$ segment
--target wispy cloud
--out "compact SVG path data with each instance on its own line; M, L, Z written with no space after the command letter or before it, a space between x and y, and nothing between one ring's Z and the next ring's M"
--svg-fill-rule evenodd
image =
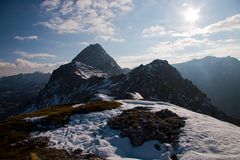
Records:
M14 51L14 53L21 56L25 58L31 59L32 58L52 58L57 57L55 55L47 53L28 53L24 51L16 50L18 51Z
M83 46L87 46L91 44L90 42L82 41L83 42L79 42L78 44Z
M38 40L38 36L36 35L32 35L30 36L15 36L14 39L19 40Z
M66 62L47 63L41 63L33 62L19 58L14 62L12 62L0 61L0 76L7 76L16 74L21 73L28 73L37 71L46 72L51 72L58 67L63 64L68 63Z
M42 7L47 11L51 11L59 7L61 1L59 0L46 0L41 3L41 7Z
M234 15L225 19L209 25L202 28L196 28L188 32L184 32L180 33L176 32L172 34L173 36L182 37L189 37L197 35L202 35L206 36L211 34L214 33L228 31L232 31L238 29L240 29L240 14L235 14L237 15Z
M123 42L126 40L122 38L117 38L116 36L116 38L111 36L107 36L101 35L103 36L98 36L98 38L103 39L105 41L119 42Z
M208 25L202 28L195 28L189 31L184 32L180 32L176 30L172 29L168 29L163 26L159 25L153 25L147 28L144 28L142 32L143 37L155 37L165 35L167 35L175 37L190 37L198 35L204 36L208 36L211 34L221 32L231 31L235 30L240 29L240 14L236 14L225 19Z
M159 43L154 45L154 46L149 47L146 53L134 56L124 56L119 58L118 60L119 64L123 67L131 67L129 68L135 67L141 64L145 64L155 59L163 59L167 60L171 63L177 63L182 62L193 59L194 58L200 58L211 55L212 56L216 56L220 57L229 56L229 55L240 59L240 45L239 47L240 40L229 39L219 40L210 40L206 38L202 39L186 38L182 38L184 39L179 39L174 41L170 41L160 42ZM199 50L198 51L194 50L188 50L189 47L194 48L199 48Z
M152 26L151 26L147 28L143 29L142 33L143 35L143 37L149 37L160 36L166 34L167 32L163 26L158 25L154 25Z
M42 3L42 7L46 12L46 13L51 15L51 18L44 22L40 22L40 24L46 27L56 31L59 33L83 33L83 32L97 35L101 37L103 36L112 38L104 38L110 41L119 41L116 37L116 31L113 22L116 17L123 13L126 13L132 10L133 6L132 0L103 0L99 1L91 0L80 0L76 1L72 0L65 0L61 2L56 1L53 3L47 0Z

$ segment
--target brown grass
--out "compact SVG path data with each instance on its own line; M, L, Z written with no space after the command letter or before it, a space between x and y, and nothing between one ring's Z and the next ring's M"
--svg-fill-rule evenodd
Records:
M65 151L55 149L51 149L47 148L47 140L45 139L36 140L30 139L30 133L33 131L44 131L55 128L61 127L68 123L69 117L75 114L87 113L108 110L117 108L121 106L121 103L112 101L113 102L109 102L101 101L103 102L88 103L76 108L73 108L72 105L65 105L55 106L47 108L34 112L26 114L18 115L10 118L0 123L0 159L15 159L13 160L22 159L36 159L40 157L40 159L57 159L55 158L59 153L60 159L70 159L75 155L70 155ZM24 118L31 117L37 117L40 116L47 116L40 121L32 122L28 122L24 120ZM46 157L41 157L42 154ZM88 158L94 157L93 155Z

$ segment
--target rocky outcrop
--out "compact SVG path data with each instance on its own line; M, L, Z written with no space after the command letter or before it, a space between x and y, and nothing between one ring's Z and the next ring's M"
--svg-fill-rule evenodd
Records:
M136 108L129 110L124 111L121 115L114 117L108 121L108 125L113 129L119 130L122 132L120 133L122 137L127 137L131 140L130 141L133 146L139 146L143 144L144 142L152 140L157 140L161 143L173 143L177 142L180 132L181 134L181 129L185 124L184 120L176 114L167 109L159 111L155 113L154 113L147 109L142 107L136 107Z

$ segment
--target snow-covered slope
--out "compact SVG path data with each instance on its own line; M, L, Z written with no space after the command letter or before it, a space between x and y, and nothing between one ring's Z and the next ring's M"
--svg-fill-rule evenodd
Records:
M186 160L193 159L197 160L206 159L230 159L234 160L240 159L240 128L227 122L223 122L209 116L193 112L181 107L167 103L161 102L144 101L136 100L120 100L123 105L119 109L109 110L102 112L97 112L86 114L80 114L72 116L69 124L64 127L35 135L36 136L46 136L50 138L49 147L62 148L68 150L75 150L79 148L87 152L94 153L102 157L109 159L121 159L125 158L138 159L170 159L171 154L177 154L178 158ZM161 144L157 141L149 141L138 147L133 147L130 143L129 139L120 137L119 132L115 130L110 129L107 122L110 118L120 114L125 110L133 108L138 106L147 107L152 107L152 112L167 108L182 117L186 117L186 124L180 137L178 145L172 146L169 144ZM154 146L157 142L162 149L156 150Z

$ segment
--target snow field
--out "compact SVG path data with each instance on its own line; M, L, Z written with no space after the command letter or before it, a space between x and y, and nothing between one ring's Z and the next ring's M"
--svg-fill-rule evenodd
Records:
M111 159L142 159L146 160L155 159L163 159L161 160L169 159L172 154L178 153L178 158L186 160L193 159L230 159L234 160L240 159L240 128L227 122L223 122L211 117L190 111L181 107L167 103L135 100L119 100L123 104L120 108L112 110L108 110L101 112L97 112L86 114L77 114L72 116L68 125L58 129L41 133L35 136L49 137L49 147L64 149L71 151L81 148L86 152L96 154L104 158ZM179 140L179 145L175 146L171 146L170 144L161 144L156 141L149 141L138 147L133 147L127 137L123 138L119 136L120 132L109 128L107 124L107 120L122 113L123 110L130 109L138 106L149 107L153 107L152 111L157 111L167 108L182 117L186 117L186 124ZM153 147L157 143L161 148L159 151Z

